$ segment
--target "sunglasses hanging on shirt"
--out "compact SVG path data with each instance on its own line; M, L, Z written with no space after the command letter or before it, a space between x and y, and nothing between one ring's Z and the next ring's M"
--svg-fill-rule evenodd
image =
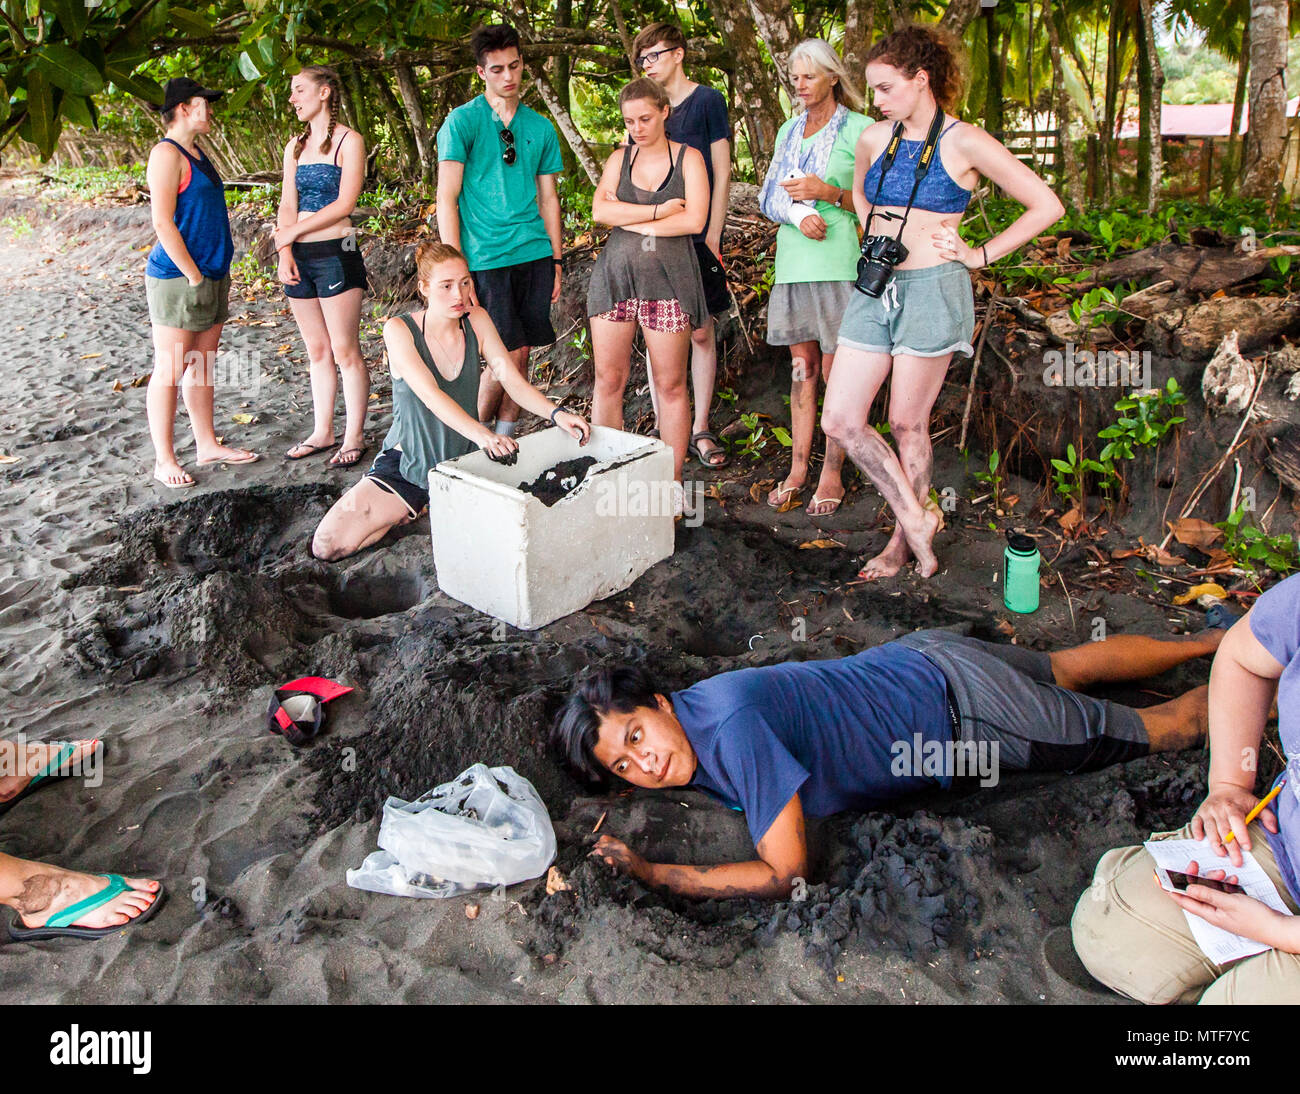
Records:
M507 166L513 165L516 160L515 138L513 132L506 128L502 128L499 132L501 138L505 145L502 155L503 161Z

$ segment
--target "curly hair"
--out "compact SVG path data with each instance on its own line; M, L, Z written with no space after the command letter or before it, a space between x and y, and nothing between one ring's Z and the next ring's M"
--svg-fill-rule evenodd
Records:
M911 80L921 68L927 72L931 90L938 104L946 111L953 111L961 101L966 81L966 56L961 44L953 37L936 26L914 24L893 32L875 43L867 54L866 63L883 62L900 70Z
M341 104L341 83L339 75L334 69L327 66L315 65L302 68L299 74L308 78L318 85L324 84L330 90L327 105L329 116L328 130L319 150L322 154L326 154L331 146ZM293 155L295 160L299 159L310 136L310 123L295 141Z

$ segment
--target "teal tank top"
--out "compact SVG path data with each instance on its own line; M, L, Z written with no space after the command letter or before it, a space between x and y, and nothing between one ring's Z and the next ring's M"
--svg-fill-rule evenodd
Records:
M426 406L403 379L394 375L392 382L393 422L383 444L384 450L401 447L400 474L409 482L427 490L429 471L440 462L462 456L476 449L477 445L443 422ZM479 347L472 325L465 316L460 322L466 349L461 368L455 380L446 380L437 369L419 327L409 314L401 317L411 332L416 349L440 388L474 419L478 418L477 401L480 374Z

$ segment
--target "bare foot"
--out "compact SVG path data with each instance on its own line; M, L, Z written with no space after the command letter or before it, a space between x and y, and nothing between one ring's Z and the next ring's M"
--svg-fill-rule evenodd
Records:
M942 523L942 516L936 509L924 508L920 518L913 526L899 522L916 562L916 571L920 577L927 578L933 575L938 569L938 562L932 548L933 538Z
M32 928L44 926L50 917L65 909L102 891L108 883L104 876L81 873L41 864L25 879L22 893L11 903L19 913L23 927ZM98 908L90 911L71 925L96 929L123 926L147 910L157 898L159 882L148 879L123 878L132 887Z
M80 764L96 750L100 740L96 738L52 743L31 743L20 749L16 743L12 743L12 754L6 748L4 759L0 766L0 803L11 800L23 792L37 774L56 758L67 744L74 744L74 750L64 762L63 767L81 770Z
M895 576L912 555L904 538L897 532L885 549L876 556L867 561L857 574L858 579L870 582L889 577Z
M191 487L195 485L195 480L181 467L176 460L156 462L153 477L165 486L173 489Z
M792 495L798 492L804 485L806 481L806 472L800 474L792 470L784 480L767 495L767 503L770 507L778 509L788 501Z
M255 462L259 459L259 455L249 450L220 445L215 445L209 448L196 449L196 462L200 465L206 465L215 463L238 464Z
M806 508L808 515L813 517L833 515L839 508L845 495L845 489L841 479L837 474L833 478L823 475L819 481L810 502Z

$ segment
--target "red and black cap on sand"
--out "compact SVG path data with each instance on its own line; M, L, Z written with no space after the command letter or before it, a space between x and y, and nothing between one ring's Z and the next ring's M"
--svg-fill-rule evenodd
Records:
M305 746L320 732L325 720L325 703L355 689L321 677L303 677L288 682L275 690L268 709L267 724L270 732L282 735L297 747Z

